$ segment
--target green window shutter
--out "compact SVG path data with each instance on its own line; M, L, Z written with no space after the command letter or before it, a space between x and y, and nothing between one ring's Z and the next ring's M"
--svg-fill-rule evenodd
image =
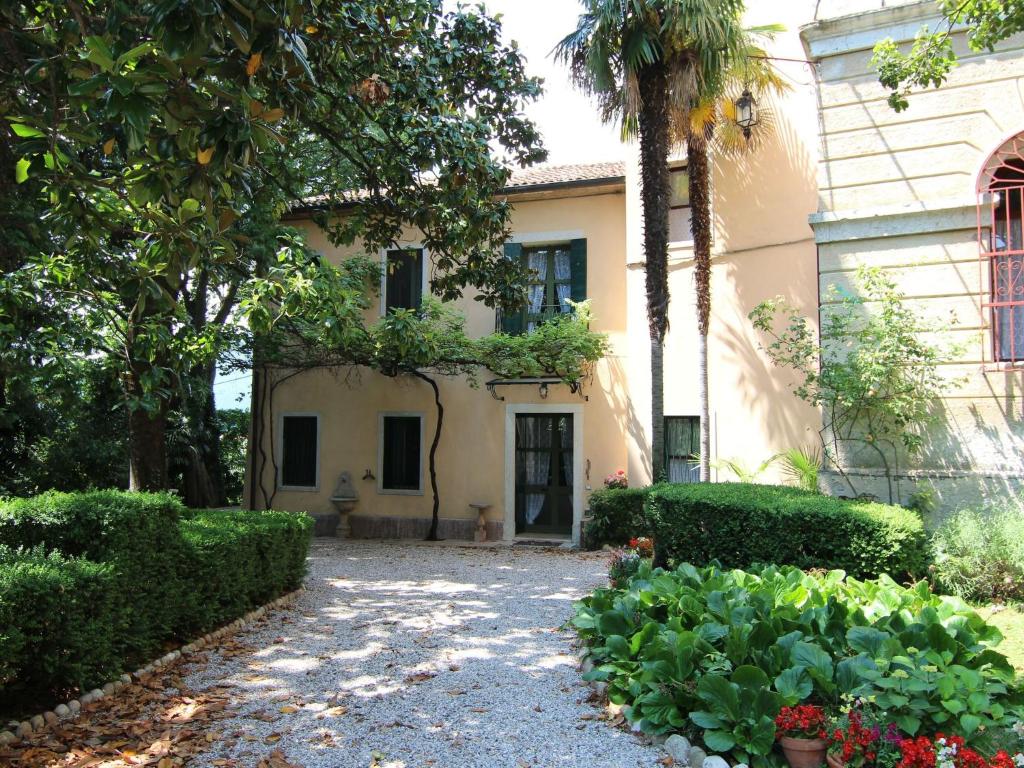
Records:
M413 251L413 258L411 259L413 271L412 276L412 306L417 309L422 306L423 294L423 280L424 262L425 254L423 249L417 249Z
M524 328L524 315L525 309L515 311L501 311L501 330L505 333L512 335L517 335L522 333ZM504 244L504 256L507 258L521 261L523 257L523 248L522 243L508 242Z
M570 259L571 279L570 296L571 300L578 302L586 300L587 296L587 242L585 238L570 240Z

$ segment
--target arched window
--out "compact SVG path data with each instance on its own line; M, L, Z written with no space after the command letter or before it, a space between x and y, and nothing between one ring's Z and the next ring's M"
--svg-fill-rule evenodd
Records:
M979 236L983 259L988 262L987 300L982 305L990 310L994 361L1008 363L1024 363L1024 133L1007 141L990 157L979 178Z

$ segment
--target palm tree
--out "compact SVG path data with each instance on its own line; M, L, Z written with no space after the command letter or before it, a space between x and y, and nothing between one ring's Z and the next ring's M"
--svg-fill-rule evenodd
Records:
M771 37L782 28L774 25L744 30L742 37L725 70L707 83L704 91L675 125L674 138L686 145L692 233L694 246L694 272L698 333L698 396L700 403L699 479L703 482L710 481L710 424L708 378L708 340L711 300L711 214L710 155L717 154L730 158L754 149L772 131L773 123L770 110L762 106L756 128L739 126L736 120L736 105L739 97L750 94L759 97L782 93L788 88L774 68L764 50L756 44L759 39Z
M742 26L743 0L581 0L584 7L576 28L555 47L555 58L567 64L577 86L597 99L603 121L620 123L624 140L639 136L647 302L651 355L652 395L652 474L656 480L664 474L663 342L668 328L668 222L670 187L669 156L672 146L685 139L690 167L690 195L695 254L702 369L701 480L708 480L709 424L707 409L706 343L710 306L710 191L707 147L715 135L716 101L727 92L730 79L751 51L751 36Z

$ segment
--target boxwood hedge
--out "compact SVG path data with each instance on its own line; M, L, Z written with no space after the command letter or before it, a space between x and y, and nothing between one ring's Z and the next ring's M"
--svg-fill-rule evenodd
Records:
M102 683L179 643L232 620L256 606L302 584L312 519L304 513L188 510L172 495L106 491L73 494L57 493L0 503L0 700L12 710Z
M603 490L594 494L591 500L592 521L587 531L593 544L624 544L631 536L646 535L654 537L658 563L688 562L702 564L717 561L728 567L745 567L755 563L789 564L804 568L841 569L860 578L887 573L898 579L922 577L931 561L929 540L918 514L897 506L838 499L789 487L741 483L695 483L691 484L661 484L642 489Z
M787 564L803 568L840 569L859 578L888 574L896 579L914 578L924 575L930 560L929 540L919 516L910 510L890 505L844 500L787 487L737 483L713 484L657 485L648 493L645 508L657 548L659 562L709 563L715 559L727 567L746 567L755 563Z

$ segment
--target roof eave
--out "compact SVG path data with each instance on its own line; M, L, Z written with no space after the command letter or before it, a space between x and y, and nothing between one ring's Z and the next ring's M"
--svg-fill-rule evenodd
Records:
M516 185L503 188L496 197L522 198L539 194L551 200L551 193L563 191L575 193L565 197L577 196L579 192L598 194L618 191L625 188L625 175L618 175L598 178ZM318 213L348 210L358 205L361 201L356 200L330 204L301 205L290 210L281 218L285 220L303 219Z

